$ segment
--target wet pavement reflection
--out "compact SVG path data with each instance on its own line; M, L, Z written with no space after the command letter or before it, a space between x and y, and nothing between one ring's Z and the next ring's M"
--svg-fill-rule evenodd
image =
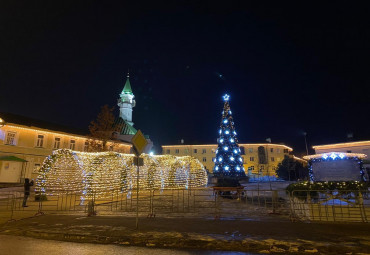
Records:
M150 255L185 255L192 254L209 255L213 254L220 255L239 255L244 254L253 255L252 253L248 253L223 251L208 251L186 250L160 249L140 247L127 247L115 245L108 245L84 243L77 243L47 240L38 239L16 236L0 235L0 255L75 255L114 255L118 254L133 255L148 255L150 252Z

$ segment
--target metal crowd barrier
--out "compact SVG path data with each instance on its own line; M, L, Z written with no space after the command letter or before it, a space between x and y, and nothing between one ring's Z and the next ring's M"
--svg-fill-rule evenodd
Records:
M312 190L304 190L300 191L293 191L290 197L290 210L292 219L303 221L316 221L339 222L362 222L367 223L370 219L370 200L367 193L356 190L328 191Z
M100 194L92 192L88 199L79 191L68 190L68 191L47 190L44 197L39 194L32 192L27 202L28 207L22 207L23 199L23 192L0 193L0 223L6 221L48 213L88 215L111 215L134 216L137 208L141 216L154 217L158 216L207 217L245 217L251 214L251 210L258 211L258 215L269 214L280 214L290 216L292 220L309 221L356 222L368 222L370 218L370 200L368 194L353 190L337 192L317 191L295 191L291 194L286 194L285 190L243 190L237 193L233 192L225 193L216 192L211 188L190 189L141 190L138 198L135 190L122 192L118 190L105 191ZM136 207L139 198L138 208Z

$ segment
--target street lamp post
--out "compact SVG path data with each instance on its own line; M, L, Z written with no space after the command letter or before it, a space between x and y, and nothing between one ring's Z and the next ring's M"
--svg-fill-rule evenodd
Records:
M307 134L305 131L303 134L304 136L306 149L306 153L308 156L309 153L308 152L307 139L306 138Z

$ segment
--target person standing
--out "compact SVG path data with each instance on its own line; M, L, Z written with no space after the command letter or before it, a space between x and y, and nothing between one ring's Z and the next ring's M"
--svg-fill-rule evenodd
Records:
M26 205L27 201L27 200L30 194L30 187L33 186L33 180L30 182L28 178L25 178L24 189L24 194L23 207L29 207Z

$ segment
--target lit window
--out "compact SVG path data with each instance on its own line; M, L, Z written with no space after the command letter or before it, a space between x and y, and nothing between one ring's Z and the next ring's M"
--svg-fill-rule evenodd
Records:
M249 168L248 166L248 171L253 171L254 170L254 166L250 166Z
M245 148L244 147L240 147L240 149L241 155L245 155Z
M39 135L38 134L37 139L36 147L43 147L44 141L44 135Z
M175 153L178 154L179 154L179 149L175 149Z
M206 158L207 157L203 157L202 161L205 162L207 161Z
M8 131L7 133L6 140L5 144L10 145L15 145L15 142L16 132L14 132Z
M284 149L284 153L288 153L288 149Z
M260 168L261 171L264 170L264 165L261 165Z
M89 147L89 142L87 139L84 144L84 151L88 151Z
M54 143L54 147L52 148L57 149L61 148L60 147L60 143L61 139L59 137L55 137Z
M250 157L250 161L254 161L254 157Z
M70 144L69 149L74 150L75 148L76 141L74 140L70 140Z
M38 163L34 164L34 166L32 172L34 173L38 173L41 166L39 163Z
M272 158L271 156L271 161L275 161L273 156Z

